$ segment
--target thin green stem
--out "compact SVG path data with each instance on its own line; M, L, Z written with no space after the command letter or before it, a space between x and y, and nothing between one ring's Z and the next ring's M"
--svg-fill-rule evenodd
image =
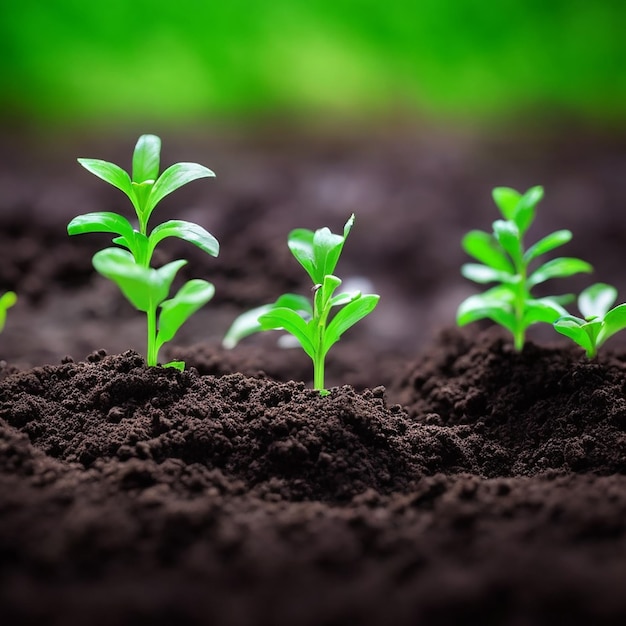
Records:
M514 347L517 352L521 352L523 348L525 341L525 330L522 326L518 326L514 335Z
M325 388L325 355L324 344L326 325L327 320L330 310L330 296L333 294L326 294L326 301L322 300L323 295L321 290L318 290L315 295L313 305L314 310L313 315L315 326L314 356L313 360L314 372L314 389L318 390L323 397L329 393Z
M314 368L314 389L318 390L322 395L326 395L326 392L324 384L325 372L325 359L323 354L319 351L317 351L313 362Z
M516 321L514 337L514 346L516 351L522 351L525 341L525 328L523 322L525 296L525 292L522 282L515 301L515 317Z
M520 261L515 263L520 280L516 290L516 295L514 305L515 320L516 320L514 336L514 347L516 351L520 352L523 348L525 341L525 327L524 322L525 304L529 296L527 288L527 269L522 259L522 255L520 253Z
M314 389L319 390L322 394L325 390L325 355L323 350L324 338L325 322L323 318L318 316L318 311L314 305L314 318L316 318L315 327L314 356L313 360L314 374Z
M148 366L157 366L158 351L156 343L156 306L151 306L147 313L147 362Z

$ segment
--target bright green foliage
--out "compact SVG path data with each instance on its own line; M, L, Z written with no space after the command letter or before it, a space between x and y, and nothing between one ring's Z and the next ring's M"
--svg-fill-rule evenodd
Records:
M6 320L7 310L13 306L14 306L17 301L17 297L15 293L9 290L0 297L0 333L4 328Z
M373 311L380 297L374 294L363 294L359 291L335 293L342 281L333 274L346 239L354 222L353 214L345 225L343 235L334 234L326 227L313 231L306 229L296 229L288 235L288 245L292 253L308 273L313 283L314 296L312 300L296 294L285 294L275 302L252 310L239 316L228 331L223 342L226 347L232 348L244 337L260 331L271 330L284 330L293 335L313 362L314 370L314 386L323 396L327 394L324 383L324 368L326 354L346 330ZM333 307L340 308L329 321Z
M597 283L582 291L578 299L578 307L584 319L570 315L559 317L554 323L555 330L571 339L585 350L588 358L592 358L596 356L598 348L610 337L626 327L626 304L621 304L611 309L617 297L617 290L608 284Z
M538 186L530 189L523 195L513 189L502 187L493 189L493 198L503 217L493 223L492 234L479 230L471 231L463 238L462 245L466 252L480 262L463 265L461 272L467 278L481 284L500 283L481 294L471 296L461 303L457 313L457 322L460 326L482 319L490 319L506 328L513 334L515 348L520 351L524 345L526 330L530 325L541 322L552 323L558 318L568 314L562 305L572 300L573 296L549 296L538 298L532 296L531 291L535 286L551 278L566 277L582 272L592 272L592 266L577 258L561 257L550 260L531 271L531 263L542 255L570 241L573 235L567 229L553 232L526 249L522 239L535 218L536 206L543 196L543 188Z
M457 122L490 129L526 112L548 124L559 111L577 119L623 126L626 84L623 26L626 22L626 4L622 0L572 1L507 0L503 2L420 0L312 0L153 2L56 0L1 3L0 14L0 74L6 87L0 91L0 110L5 120L19 112L26 119L68 127L145 119L186 126L226 114L239 123L282 112L306 125L312 111L324 119L380 119L394 114L400 101L406 114L438 124Z
M138 221L138 230L126 218L114 212L97 212L77 216L68 224L68 233L72 235L97 232L111 233L115 235L113 242L125 249L108 248L97 253L93 258L94 267L99 273L115 282L134 307L146 313L148 330L147 364L153 366L157 364L159 350L164 343L171 340L182 324L197 310L212 298L215 289L211 283L198 279L187 282L172 299L167 299L171 285L178 271L187 261L174 261L158 269L150 268L151 260L157 244L167 237L177 237L193 244L212 256L218 256L219 244L213 235L195 223L179 220L170 220L158 225L149 233L147 226L151 215L157 204L167 195L184 185L196 179L215 176L210 169L195 163L176 163L159 174L161 141L156 135L142 135L137 142L132 159L132 176L115 164L96 159L78 159L79 163L89 171L125 193L133 205ZM181 369L185 366L180 362L173 362L165 365ZM161 310L157 324L158 306Z

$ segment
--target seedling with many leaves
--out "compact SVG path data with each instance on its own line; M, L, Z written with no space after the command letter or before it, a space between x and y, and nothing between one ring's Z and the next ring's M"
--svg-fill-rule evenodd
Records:
M7 310L13 306L14 306L17 301L17 296L13 291L9 291L0 296L0 333L4 328L6 320Z
M374 310L380 297L375 294L363 294L359 291L335 293L342 282L334 273L346 239L354 222L353 214L344 226L343 235L334 234L326 227L313 231L306 229L296 229L288 235L288 245L291 252L312 279L314 295L312 301L298 294L284 294L276 302L252 310L239 316L228 331L223 342L226 347L232 348L244 337L260 331L273 330L284 330L294 336L314 364L314 386L323 396L328 393L325 389L325 357L329 350L340 338L344 332ZM331 309L341 307L330 320Z
M617 291L613 286L602 283L597 283L582 291L578 299L578 307L584 319L571 315L566 315L559 318L553 323L556 331L568 337L583 348L590 359L596 356L598 348L610 337L626 327L626 303L611 308L617 297Z
M543 188L538 186L530 189L523 195L511 188L501 187L493 189L493 198L504 219L493 222L493 234L478 230L471 231L463 238L462 245L466 252L480 262L462 265L462 274L467 278L481 284L500 283L481 294L470 296L460 306L457 313L457 322L460 326L482 319L490 319L508 329L513 335L515 348L520 351L525 343L526 330L530 325L541 322L551 323L568 312L561 305L573 300L573 296L549 296L536 298L531 295L531 289L549 279L566 277L582 272L592 272L592 266L577 258L561 257L550 260L531 271L530 264L542 255L570 241L572 237L570 230L559 230L548 235L526 249L523 242L524 236L535 218L536 206L543 196Z
M177 260L155 269L150 266L155 247L166 237L176 237L194 244L210 255L218 256L220 246L214 236L198 225L184 220L168 220L148 232L148 222L154 209L164 197L193 180L215 176L211 170L196 163L177 163L167 168L159 176L161 141L156 135L142 135L137 142L132 158L132 176L115 164L97 159L78 159L79 163L89 171L125 193L134 207L138 222L138 228L134 228L130 221L121 215L111 212L96 212L77 216L68 224L68 233L72 235L97 232L111 233L115 235L113 242L121 247L107 248L96 253L93 258L93 265L100 274L115 282L134 307L147 314L147 364L153 366L157 365L159 351L163 344L171 340L185 321L212 298L215 286L205 280L195 279L186 282L173 298L168 299L171 286L179 269L186 264L186 260ZM184 362L174 361L164 365L184 369Z

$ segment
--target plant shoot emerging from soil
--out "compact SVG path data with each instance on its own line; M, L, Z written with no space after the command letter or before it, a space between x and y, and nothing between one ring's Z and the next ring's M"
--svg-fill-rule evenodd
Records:
M314 372L314 388L326 396L324 367L327 352L340 338L343 333L374 310L380 297L375 294L363 294L359 291L335 293L342 282L334 273L346 239L354 222L353 214L344 226L343 235L334 234L326 227L313 231L306 229L295 229L288 235L288 246L293 255L306 271L313 282L313 294L312 303L309 298L295 294L286 294L278 298L274 303L259 307L241 315L234 322L225 337L223 343L225 347L232 348L244 337L260 331L273 330L284 330L294 336L313 362ZM335 307L340 308L330 320L331 310Z
M97 232L111 233L115 235L113 242L122 248L111 247L97 252L93 258L93 265L100 274L115 282L134 307L147 314L147 364L156 367L160 348L173 337L186 320L213 297L215 287L205 280L195 279L186 282L173 298L167 299L177 271L188 262L184 260L173 261L157 269L151 267L152 256L157 244L167 237L177 237L193 244L212 256L218 256L220 246L214 236L198 225L184 220L168 220L148 232L148 221L157 204L167 195L193 180L215 176L210 169L195 163L177 163L167 168L159 176L161 141L156 135L142 135L137 142L132 159L132 176L115 164L96 159L78 159L79 163L89 171L125 193L134 207L138 222L138 228L134 228L130 221L121 215L111 212L96 212L77 216L68 224L68 233L72 235ZM174 361L164 365L184 369L184 362ZM157 311L160 306L160 313L157 327Z
M0 296L0 333L3 330L6 322L7 310L13 306L14 306L17 301L17 297L14 291L9 291Z
M573 300L573 295L534 298L530 292L535 286L551 278L566 277L579 273L592 271L591 265L577 258L561 257L547 261L534 270L530 270L531 263L542 255L570 241L573 234L568 230L561 230L551 233L526 249L524 245L524 236L534 220L537 205L543 196L543 187L536 186L522 194L510 188L502 187L493 189L493 198L503 217L493 223L492 234L479 230L473 230L466 234L462 241L462 246L466 252L480 262L463 265L461 272L467 278L481 284L500 283L481 294L471 296L461 303L457 313L457 323L461 326L482 319L489 319L506 328L512 333L516 350L521 350L525 342L526 329L532 324L543 322L552 324L560 317L568 314L562 305Z
M610 337L626 327L626 304L621 304L610 309L617 297L617 291L613 286L602 283L597 283L582 291L578 299L578 307L584 319L571 315L566 315L559 318L553 323L556 331L570 338L584 349L588 358L595 358L598 348Z

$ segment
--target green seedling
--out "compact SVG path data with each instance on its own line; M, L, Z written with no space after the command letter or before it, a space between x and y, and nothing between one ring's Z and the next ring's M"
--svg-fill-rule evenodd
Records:
M0 333L4 328L6 320L7 310L13 306L14 306L17 301L17 297L15 293L9 290L0 297Z
M597 283L582 291L578 299L578 307L584 319L570 315L561 316L553 323L556 331L570 338L584 349L588 358L594 358L599 347L610 337L626 327L626 303L611 308L617 297L617 291L613 286L602 283Z
M523 194L509 188L501 187L493 189L493 198L503 217L493 223L492 234L478 230L471 231L463 237L462 246L466 252L480 262L463 265L461 272L467 278L481 284L500 283L481 294L471 296L461 303L457 313L457 323L461 326L482 319L489 319L509 330L513 334L515 350L521 350L525 342L526 331L529 326L542 322L552 324L558 318L568 314L563 305L574 300L574 295L535 297L530 292L535 286L550 279L566 277L579 273L592 271L591 265L577 258L561 257L550 260L531 270L531 265L538 257L569 242L573 236L569 230L561 230L551 233L526 249L524 245L524 236L534 220L537 205L543 196L543 189L537 185Z
M68 225L69 235L99 232L115 234L113 242L121 247L107 248L96 253L93 258L93 265L99 273L117 284L125 296L138 310L147 313L147 365L157 366L159 349L173 337L187 319L213 297L215 287L207 281L195 279L184 284L173 298L168 299L170 288L179 269L186 264L186 260L176 260L156 270L150 266L156 245L166 238L175 237L190 242L212 256L218 256L220 246L214 236L198 225L184 220L169 220L148 231L148 222L155 207L166 196L189 182L214 175L210 169L195 163L176 163L159 174L161 141L156 135L142 135L137 142L132 158L132 175L113 163L96 159L78 159L79 163L90 172L124 192L133 205L137 219L137 229L124 216L111 212L95 212L77 216ZM174 360L164 366L184 369L184 363Z
M312 360L314 369L314 388L324 395L329 394L325 389L325 359L329 350L340 338L344 332L374 310L380 298L375 294L363 294L359 291L343 292L336 293L342 282L334 273L346 239L354 222L353 214L344 226L343 235L334 234L326 227L313 231L306 229L296 229L288 235L288 246L293 255L306 271L313 282L313 300L297 294L285 294L275 302L252 310L239 316L234 322L224 338L223 345L228 348L234 347L242 338L257 332L271 330L284 330L296 338L301 347ZM334 307L340 309L331 317L331 311Z

